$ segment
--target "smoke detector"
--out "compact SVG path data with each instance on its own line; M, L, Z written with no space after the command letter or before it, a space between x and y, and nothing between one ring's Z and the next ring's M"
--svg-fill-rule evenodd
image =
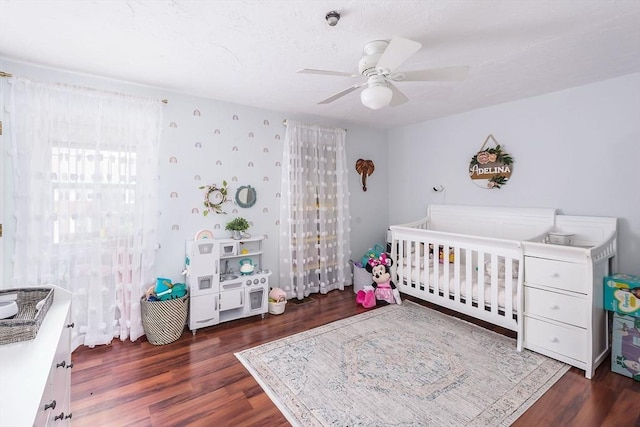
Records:
M340 19L340 15L341 14L336 11L330 11L326 16L325 18L329 25L332 26L336 26L338 22Z

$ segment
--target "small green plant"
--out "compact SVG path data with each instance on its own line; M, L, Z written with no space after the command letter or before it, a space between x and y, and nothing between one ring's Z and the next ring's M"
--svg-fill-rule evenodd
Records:
M248 221L245 218L241 217L236 217L231 221L227 223L225 229L229 231L238 231L243 232L247 230L250 226Z

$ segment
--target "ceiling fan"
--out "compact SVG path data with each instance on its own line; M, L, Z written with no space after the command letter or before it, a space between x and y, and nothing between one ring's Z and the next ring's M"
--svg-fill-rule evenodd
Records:
M422 45L418 42L400 37L393 37L390 41L382 40L377 40L366 43L363 50L365 55L360 60L358 66L360 74L353 74L344 72L312 69L302 69L296 72L301 73L353 77L365 76L366 81L355 84L319 102L319 104L328 104L362 87L367 86L361 93L361 101L366 107L376 110L386 106L398 106L409 100L392 82L419 81L455 81L464 80L468 73L469 67L451 67L399 72L395 70L410 57L421 49Z

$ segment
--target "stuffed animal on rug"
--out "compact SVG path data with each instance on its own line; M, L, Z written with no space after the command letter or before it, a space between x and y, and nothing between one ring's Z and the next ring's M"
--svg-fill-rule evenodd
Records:
M386 253L382 253L378 258L370 258L366 266L366 270L372 274L373 283L365 287L357 293L356 302L366 308L370 308L376 306L378 301L384 301L388 303L394 303L401 304L400 294L395 284L391 279L391 273L390 268L393 263L392 259L388 257Z

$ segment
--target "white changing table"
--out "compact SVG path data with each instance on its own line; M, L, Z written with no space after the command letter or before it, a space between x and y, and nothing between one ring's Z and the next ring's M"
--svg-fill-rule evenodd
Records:
M556 215L554 231L575 233L574 241L571 246L548 244L546 234L531 241L523 241L524 257L524 347L584 370L586 377L590 379L601 362L606 359L610 348L608 332L608 320L603 301L603 278L616 271L616 218Z

